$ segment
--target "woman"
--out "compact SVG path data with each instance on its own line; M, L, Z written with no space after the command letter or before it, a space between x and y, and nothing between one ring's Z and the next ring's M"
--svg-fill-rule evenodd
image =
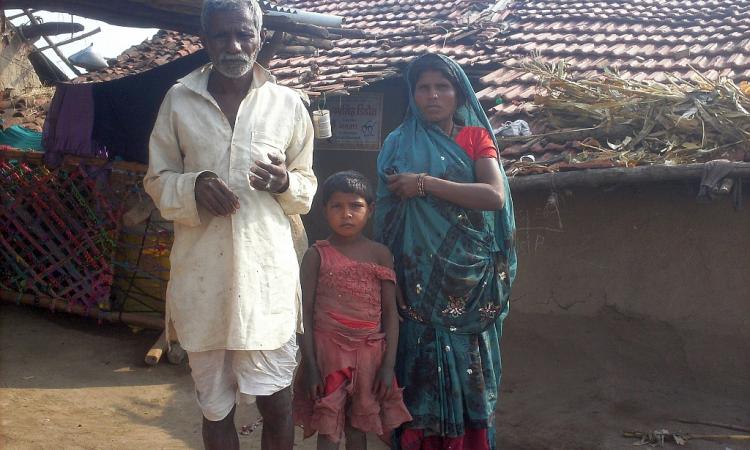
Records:
M445 56L429 54L419 58L410 65L407 73L410 106L403 124L389 135L378 158L379 186L376 205L375 229L379 240L391 249L403 298L400 305L402 316L396 373L398 382L405 387L404 400L414 420L402 428L395 438L394 449L495 449L494 411L499 391L501 370L499 341L516 267L513 211L507 181L498 158L497 146L488 121L464 72L455 62Z

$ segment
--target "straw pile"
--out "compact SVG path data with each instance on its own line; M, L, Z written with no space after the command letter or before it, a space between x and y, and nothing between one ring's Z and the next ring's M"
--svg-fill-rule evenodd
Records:
M542 154L551 148L564 157L538 158L532 163L519 162L513 165L519 172L535 172L573 169L575 165L598 167L594 162L606 162L613 166L633 166L651 164L686 164L722 158L738 161L750 160L750 85L744 81L738 84L727 78L711 80L695 72L692 80L669 77L669 83L625 79L616 72L606 69L597 79L575 80L571 78L565 62L549 63L532 60L523 68L539 78L540 93L533 101L539 106L542 128L536 127L536 135L500 140L507 144L524 147L518 154L528 153L536 146Z

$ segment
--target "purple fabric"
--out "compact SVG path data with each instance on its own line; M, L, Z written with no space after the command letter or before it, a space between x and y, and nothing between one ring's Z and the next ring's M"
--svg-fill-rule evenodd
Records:
M59 84L51 103L44 126L42 142L46 152L45 159L48 164L57 165L65 154L82 156L107 158L106 148L97 145L92 140L92 136L95 116L92 84Z
M148 142L162 99L169 89L177 80L209 61L205 51L200 51L145 72L106 82L79 84L64 83L57 86L44 126L42 142L46 152L45 161L49 166L56 167L66 154L72 155L118 159L143 163L148 163Z

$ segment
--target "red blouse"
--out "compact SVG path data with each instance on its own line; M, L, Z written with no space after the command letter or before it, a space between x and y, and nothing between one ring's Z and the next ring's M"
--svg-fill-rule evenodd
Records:
M459 131L455 138L455 140L466 152L469 157L474 161L483 158L493 158L497 159L498 153L491 136L485 127L470 126L466 126Z

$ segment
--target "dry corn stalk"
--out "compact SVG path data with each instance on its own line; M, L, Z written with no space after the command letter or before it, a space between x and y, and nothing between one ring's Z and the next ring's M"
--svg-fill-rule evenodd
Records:
M683 164L721 158L743 160L746 149L750 157L750 84L742 82L739 86L727 78L709 79L696 72L693 79L679 79L670 75L668 83L630 80L622 77L615 71L605 69L601 75L593 79L572 79L565 61L550 63L531 58L524 66L525 70L537 76L541 93L535 97L535 103L543 106L542 113L552 129L547 131L593 128L611 129L617 133L595 142L596 146L589 145L574 158L577 162L595 159L607 159L619 161L623 165L658 164Z

